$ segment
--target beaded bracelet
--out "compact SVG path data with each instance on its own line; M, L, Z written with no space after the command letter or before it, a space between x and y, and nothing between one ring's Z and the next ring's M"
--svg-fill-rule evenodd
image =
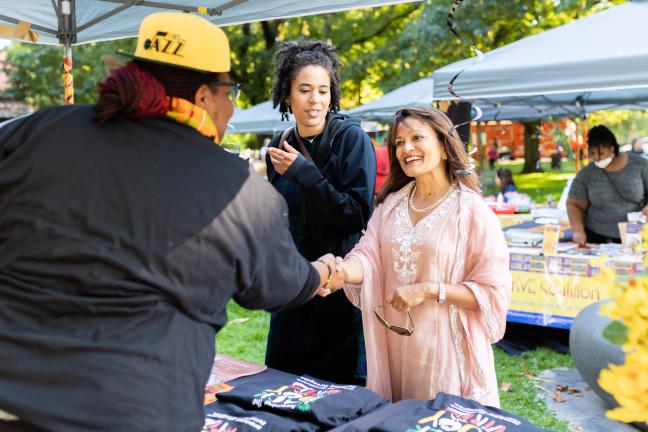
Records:
M318 259L317 261L322 263L325 264L328 270L328 276L324 285L323 284L323 288L326 288L329 284L331 281L331 279L333 271L332 266L326 261L322 259Z

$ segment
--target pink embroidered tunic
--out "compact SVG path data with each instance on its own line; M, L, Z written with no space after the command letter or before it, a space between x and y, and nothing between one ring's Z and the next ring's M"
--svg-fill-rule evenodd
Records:
M400 190L390 195L374 212L364 236L347 257L357 257L364 267L364 280L360 286L345 286L346 297L362 310L368 367L367 387L392 401L407 399L432 399L440 391L473 399L487 405L500 406L491 344L503 337L511 292L508 249L498 220L479 195L464 187L457 188L435 209L413 226L408 213L408 197L414 182ZM468 310L429 299L410 310L415 329L411 336L401 336L384 327L373 313L374 308L384 303L384 299L398 287L424 281L463 284L473 292L479 304L479 310ZM406 314L385 305L384 316L390 323L405 326Z

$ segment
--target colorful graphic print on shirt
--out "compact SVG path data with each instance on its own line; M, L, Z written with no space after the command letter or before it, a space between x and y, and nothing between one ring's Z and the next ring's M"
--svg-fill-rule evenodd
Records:
M442 393L439 393L433 401L422 401L418 404L383 421L377 425L370 428L370 432L393 432L397 431L404 432L545 432L527 421L500 409L482 405L475 401Z
M279 387L275 389L267 389L255 395L252 405L259 407L266 406L277 408L295 409L304 412L310 411L312 403L331 395L339 394L344 390L354 390L356 386L349 386L325 384L312 380L306 377L298 377L292 384Z

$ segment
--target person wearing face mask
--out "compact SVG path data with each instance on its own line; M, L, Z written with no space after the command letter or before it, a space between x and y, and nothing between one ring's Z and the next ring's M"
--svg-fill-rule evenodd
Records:
M648 215L648 161L631 153L620 153L617 141L613 133L606 126L600 125L591 128L588 133L588 155L591 163L579 172L572 183L567 200L567 210L573 233L573 241L583 246L587 243L621 243L618 223L627 221L627 213L641 211L644 215Z
M48 108L0 126L0 393L0 431L200 431L204 423L203 392L213 364L215 334L227 323L226 304L232 298L244 307L275 312L307 302L324 283L335 283L332 254L311 264L298 253L289 234L286 202L267 182L252 172L247 163L218 146L233 110L239 86L230 80L229 44L225 33L206 19L187 13L156 13L142 20L133 61L112 71L99 88L98 104Z
M268 179L288 203L290 227L293 240L303 256L316 258L328 252L343 256L356 244L372 213L376 173L376 159L370 139L357 120L339 113L341 93L339 71L341 65L333 45L320 41L301 40L282 44L276 54L276 77L273 87L273 103L286 119L291 112L297 127L289 129L270 143L266 156ZM361 315L346 301L343 293L339 292L324 298L317 297L295 310L272 314L267 346L266 363L269 367L297 374L305 374L339 383L364 383Z
M350 301L362 311L367 353L367 388L393 401L408 399L430 400L440 392L473 399L485 405L499 406L498 388L491 345L501 339L504 333L512 286L508 249L496 215L488 208L480 193L478 176L469 169L469 160L462 143L448 116L436 109L405 108L397 112L390 126L388 141L390 172L387 181L377 196L377 207L360 242L346 257L340 267L346 274L344 290Z

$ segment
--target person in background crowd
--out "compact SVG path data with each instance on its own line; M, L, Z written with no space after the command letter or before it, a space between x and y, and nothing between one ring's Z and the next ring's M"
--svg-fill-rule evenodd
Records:
M376 177L376 160L369 136L361 129L359 120L338 113L341 94L339 72L341 65L333 45L319 41L302 40L282 44L276 54L276 77L273 87L273 103L285 117L292 112L297 127L289 129L270 143L266 157L268 180L288 202L290 229L294 243L304 256L316 258L329 251L343 256L356 244L371 215ZM364 383L362 326L360 314L346 299L342 291L323 298L316 298L298 309L272 314L265 363L270 367L297 374L305 374L340 383Z
M499 156L498 151L499 151L498 146L497 139L494 139L492 144L488 151L488 154L487 154L489 162L489 166L491 170L495 170L495 164L497 161Z
M499 406L498 388L491 345L503 337L512 287L508 249L497 218L481 198L477 175L468 171L469 161L461 141L447 116L437 109L407 108L397 111L390 127L388 142L390 161L390 176L377 197L377 207L359 244L338 265L346 275L344 289L349 299L362 310L367 353L368 388L393 401L408 399L428 400L443 392L473 399L487 405Z
M508 202L508 198L505 196L509 192L517 192L517 188L513 179L513 174L511 170L506 168L501 168L496 171L496 176L495 180L496 184L499 188L499 193L501 193L505 202Z
M642 139L639 137L634 137L632 140L631 145L631 149L630 151L634 154L638 156L642 156L644 154L643 147Z
M375 191L377 194L382 187L389 173L389 159L388 150L386 146L382 144L376 142L374 147L376 154L377 167L376 171L377 173L376 180Z
M229 42L224 32L204 18L184 13L156 13L141 22L134 59L116 70L99 86L98 104L52 107L0 126L0 366L0 431L200 431L204 423L203 392L213 364L215 334L227 323L226 304L233 298L244 307L275 312L307 302L321 286L336 283L332 255L311 264L300 256L289 235L286 202L269 184L253 173L247 163L218 145L233 110L239 86L230 80Z
M618 222L627 221L627 213L640 211L648 216L648 208L646 204L648 197L648 161L629 152L621 153L615 136L607 127L600 125L591 128L588 133L588 153L591 163L579 172L572 183L567 201L567 210L573 233L573 241L583 246L587 243L621 243Z

